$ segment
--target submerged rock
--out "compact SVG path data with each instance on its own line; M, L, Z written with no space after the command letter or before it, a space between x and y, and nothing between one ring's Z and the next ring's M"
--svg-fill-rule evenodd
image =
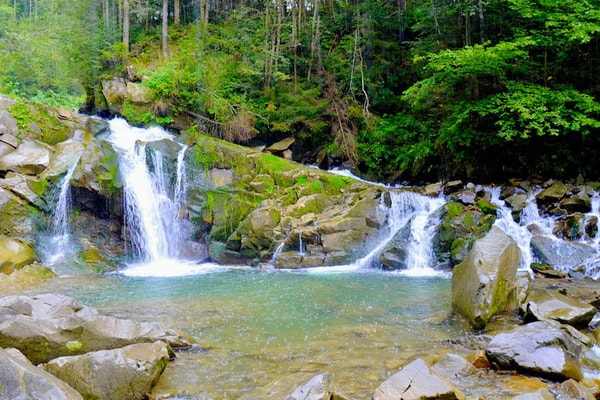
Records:
M404 367L398 372L390 377L377 388L372 397L373 400L396 400L400 399L404 400L447 399L465 399L464 394L442 379L435 373L431 371L422 359L417 359Z
M0 349L0 399L36 400L44 399L61 400L79 400L83 399L80 393L63 381L51 374L33 365L16 349Z
M452 304L455 311L465 316L476 330L484 328L492 317L500 313L515 310L518 306L517 299L519 287L517 276L517 270L521 261L521 253L515 241L498 228L494 226L483 238L476 240L466 259L454 268L452 279Z
M504 369L512 369L516 368L538 376L553 377L563 380L570 378L577 380L581 380L583 376L579 358L582 348L579 342L575 340L564 330L547 321L538 321L517 327L509 331L496 335L487 346L486 353L489 359Z
M87 399L96 398L106 400L130 400L145 399L153 386L158 380L167 365L169 358L169 354L166 343L160 341L152 343L143 343L130 345L117 349L92 352L82 355L53 359L44 366L45 370L64 381L74 388Z
M329 400L333 398L343 399L340 397L331 397L335 396L330 388L331 384L331 377L329 373L325 373L313 376L307 373L295 373L281 378L264 387L251 392L240 397L239 400L254 400L273 399L296 400Z
M163 329L156 323L140 322L108 316L100 315L95 308L85 306L69 296L53 294L45 294L33 297L23 296L9 296L0 299L0 347L15 347L22 351L34 364L46 362L56 357L81 354L91 351L117 348L131 344L162 340L174 347L188 347L190 342L175 332Z

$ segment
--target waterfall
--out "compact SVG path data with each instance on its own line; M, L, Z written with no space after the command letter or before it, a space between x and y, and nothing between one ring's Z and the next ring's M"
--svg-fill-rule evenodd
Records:
M46 263L53 264L70 253L72 246L70 246L70 237L68 229L68 218L71 206L71 189L70 182L79 161L79 156L69 168L57 186L57 192L55 206L52 217L51 235L49 239L50 245L48 249L45 253L48 253Z
M408 269L399 272L403 274L421 276L428 275L439 275L439 272L433 269L432 239L435 233L435 228L439 221L434 216L434 212L446 202L442 197L427 197L414 192L402 190L390 190L388 202L383 195L379 210L385 215L386 221L383 238L369 254L355 263L362 267L369 267L387 246L401 230L408 230L406 241L408 245L405 263Z
M131 275L178 275L192 273L197 269L194 260L185 260L182 249L186 247L187 233L186 222L184 218L186 187L184 160L185 146L173 141L173 135L158 127L144 129L129 126L123 119L112 119L110 123L111 133L107 139L118 154L120 176L123 182L124 194L125 226L138 264L131 265L124 273ZM158 148L178 146L175 171L169 169L171 162Z

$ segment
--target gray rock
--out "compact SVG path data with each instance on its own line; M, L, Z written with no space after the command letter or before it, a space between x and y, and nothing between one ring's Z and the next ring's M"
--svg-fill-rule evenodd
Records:
M80 400L84 398L73 388L53 375L31 364L18 350L12 349L0 349L0 399L36 400L44 399L61 400Z
M521 306L526 316L530 315L539 320L553 319L561 323L578 326L584 326L588 324L596 314L597 310L593 306L578 301L556 292L544 290L545 291L537 290L530 292L524 304Z
M115 78L110 80L101 80L102 88L102 92L106 100L109 107L110 112L116 114L120 114L123 101L127 98L127 84L124 78Z
M582 350L581 345L562 329L549 322L543 321L538 321L517 327L507 332L498 334L491 340L486 349L486 354L490 360L504 369L520 369L539 376L559 377L559 379L570 378L579 380L583 377L579 358Z
M561 200L569 193L570 189L563 183L559 181L556 181L549 187L543 191L537 194L536 198L538 202L547 204L548 203L552 203L557 202Z
M275 153L280 152L282 152L286 150L295 142L295 138L293 137L288 137L284 139L273 144L266 148L267 151Z
M586 260L592 257L597 252L594 248L583 243L560 240L552 237L537 235L532 237L530 244L533 255L542 263L548 264L560 270L567 270L579 266Z
M66 140L66 141L59 143L55 147L55 151L50 160L48 167L40 175L41 178L51 178L59 176L63 174L75 163L79 161L84 151L84 145L79 141L71 139Z
M11 296L0 298L0 347L17 347L35 364L45 362L57 357L82 354L87 352L122 347L130 344L162 340L174 347L189 347L189 342L173 331L164 330L156 323L140 322L101 315L95 308L85 306L67 295L45 294L33 297L23 296Z
M0 170L18 172L27 175L36 175L42 172L48 165L50 161L51 153L49 146L29 140L24 140L14 151L7 154L0 158Z
M443 380L436 374L431 371L422 359L417 359L403 367L400 371L393 375L380 385L375 391L372 397L373 400L396 400L400 399L404 400L447 399L461 399L465 398L464 394Z
M516 242L497 227L494 227L482 238L475 241L471 250L465 260L454 268L452 279L452 301L453 309L467 318L474 328L482 329L494 315L504 312L515 310L518 306L517 301L518 291L517 270L521 261L521 254Z
M45 370L66 382L86 398L96 398L106 400L134 400L146 398L166 367L169 359L167 345L161 341L151 343L134 344L117 349L92 352L77 356L63 357L51 360L44 366Z
M330 389L330 384L331 378L329 373L325 373L315 376L308 373L293 373L295 374L284 375L277 380L272 382L266 386L239 397L240 400L286 399L284 400L330 400L332 396ZM299 381L305 383L298 386Z

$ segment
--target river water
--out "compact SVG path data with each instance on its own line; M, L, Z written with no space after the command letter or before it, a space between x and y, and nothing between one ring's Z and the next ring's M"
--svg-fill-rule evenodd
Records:
M71 296L108 314L140 321L155 321L165 328L179 329L190 335L197 343L191 350L180 353L177 360L169 364L153 393L158 398L220 399L236 398L294 373L332 373L333 386L340 392L355 399L369 398L374 389L401 366L420 356L427 357L456 349L455 340L470 335L468 327L450 318L450 279L442 277L409 277L375 271L325 272L321 270L294 272L206 266L206 272L183 277L131 277L120 274L98 274L80 273L68 266L62 266L62 276L23 292L32 294L58 292Z

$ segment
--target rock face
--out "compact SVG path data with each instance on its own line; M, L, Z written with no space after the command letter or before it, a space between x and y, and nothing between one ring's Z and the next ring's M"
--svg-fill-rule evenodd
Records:
M130 344L162 340L176 347L189 347L189 342L174 332L161 329L157 324L135 321L100 315L96 309L83 305L74 299L64 295L47 294L33 297L21 296L9 296L0 299L0 347L17 347L35 364L45 362L57 357L82 354L87 352L121 347Z
M25 140L13 151L0 158L0 170L8 170L25 174L26 175L35 175L42 172L48 165L50 161L51 153L49 146L29 140Z
M578 266L587 259L593 256L597 252L594 248L583 243L566 241L562 241L552 237L538 235L531 238L531 247L533 255L543 263L548 264L559 270L567 270Z
M514 310L518 307L516 298L518 290L517 270L521 261L521 254L517 245L513 240L498 228L494 227L482 238L477 240L465 260L454 268L452 279L452 304L455 311L465 316L475 329L482 329L494 315L504 312Z
M117 349L92 352L77 356L63 357L52 360L45 365L44 369L59 378L74 388L86 398L95 398L109 400L136 400L145 398L164 370L167 365L169 358L167 346L164 342L158 341L153 343L134 344Z
M35 252L30 244L22 240L12 238L0 235L0 272L9 273L16 269L31 263L37 259Z
M399 372L393 375L377 388L372 397L373 400L396 400L400 399L405 400L446 399L464 399L465 397L459 390L454 388L430 370L423 360L417 358L416 360L402 368Z
M536 375L582 380L582 373L579 358L582 350L581 345L562 329L547 321L539 321L517 327L510 331L496 335L487 346L486 353L489 359L505 369L512 369L517 368Z
M47 372L33 365L21 354L16 350L0 349L0 399L7 399L34 400L44 399L63 400L83 400L81 394L64 382Z

